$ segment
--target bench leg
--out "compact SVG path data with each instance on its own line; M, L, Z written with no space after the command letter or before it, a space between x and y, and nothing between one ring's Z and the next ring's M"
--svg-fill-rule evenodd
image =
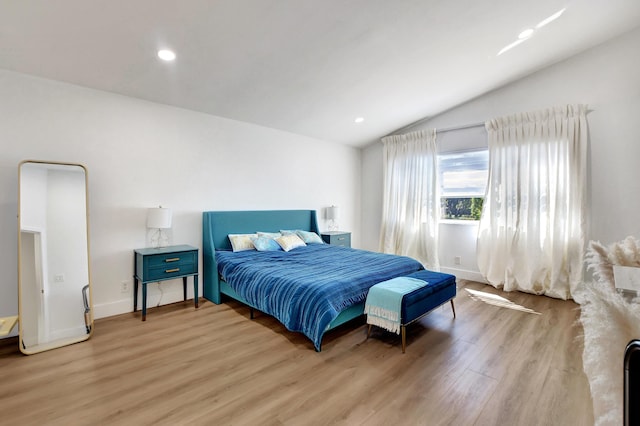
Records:
M452 310L453 312L453 317L456 318L455 308L453 299L450 300Z
M403 355L405 353L406 345L406 327L405 325L401 325L401 331L402 347L402 351Z
M372 329L372 325L370 324L368 325L367 340L370 336L370 334Z

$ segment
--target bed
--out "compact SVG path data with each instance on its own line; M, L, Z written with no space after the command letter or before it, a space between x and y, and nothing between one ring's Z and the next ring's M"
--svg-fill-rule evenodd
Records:
M322 338L326 332L363 314L366 295L371 286L394 277L406 275L424 269L420 263L410 258L322 244L312 244L289 251L259 252L254 250L233 252L228 234L252 234L258 231L275 232L282 230L298 230L319 233L316 212L312 210L273 210L269 211L215 211L203 212L203 296L216 304L221 304L223 295L237 300L253 308L275 317L289 330L303 333L312 341L316 350L321 351Z

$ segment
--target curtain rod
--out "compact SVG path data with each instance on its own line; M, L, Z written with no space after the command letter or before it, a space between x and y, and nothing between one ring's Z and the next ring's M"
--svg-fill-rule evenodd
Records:
M469 124L462 125L449 127L440 129L436 128L436 133L443 133L447 132L479 127L484 127L486 123L482 122L477 122ZM428 120L430 118L425 118L412 123L408 125L398 129L384 137L390 136L394 136L401 135L403 131L407 130L420 124Z
M477 123L465 124L467 125L454 126L440 129L436 128L436 133L441 133L466 129L480 127L485 127L485 122L475 122ZM418 124L420 121L413 123L408 126L406 126L400 130L406 129L414 125L414 124ZM587 109L586 114L588 114L594 110Z
M394 136L398 136L403 134L403 132L416 126L428 121L434 117L425 117L421 119L416 121L397 129L383 137ZM436 128L436 133L442 133L478 127L484 127L486 123L482 122L477 122L469 124L439 129ZM586 114L592 113L593 109L587 109Z
M441 133L466 129L480 127L484 127L486 123L482 122L477 122L479 123L475 123L451 127L439 129L436 128L436 133Z

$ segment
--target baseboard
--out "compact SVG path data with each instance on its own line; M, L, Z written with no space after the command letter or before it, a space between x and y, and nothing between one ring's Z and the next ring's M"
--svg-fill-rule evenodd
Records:
M133 308L133 303L132 299L124 299L118 301L100 304L94 304L93 309L93 315L94 319L98 319L117 315L128 312L132 312Z
M93 310L94 319L103 318L127 313L133 311L133 295L130 295L123 299L112 302L94 305ZM179 302L183 300L183 291L180 285L180 288L165 290L161 292L156 288L149 287L147 298L147 308L151 308L157 306ZM142 302L140 294L138 297L138 310L142 310ZM194 297L189 292L186 297Z
M488 281L484 278L480 272L453 268L445 267L441 267L440 270L441 272L451 274L456 276L456 278L474 281L482 283L488 284Z

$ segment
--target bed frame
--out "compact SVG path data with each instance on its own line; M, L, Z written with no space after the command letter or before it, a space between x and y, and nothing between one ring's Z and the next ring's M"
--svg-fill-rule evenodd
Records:
M220 279L215 256L215 249L232 249L227 234L234 234L255 233L256 231L277 232L283 229L297 229L319 233L316 210L271 210L269 211L213 211L203 212L203 293L205 298L217 304L221 304L223 295L239 301L254 309L255 308L230 287L226 282ZM364 314L364 303L359 303L344 310L330 323L325 332Z

